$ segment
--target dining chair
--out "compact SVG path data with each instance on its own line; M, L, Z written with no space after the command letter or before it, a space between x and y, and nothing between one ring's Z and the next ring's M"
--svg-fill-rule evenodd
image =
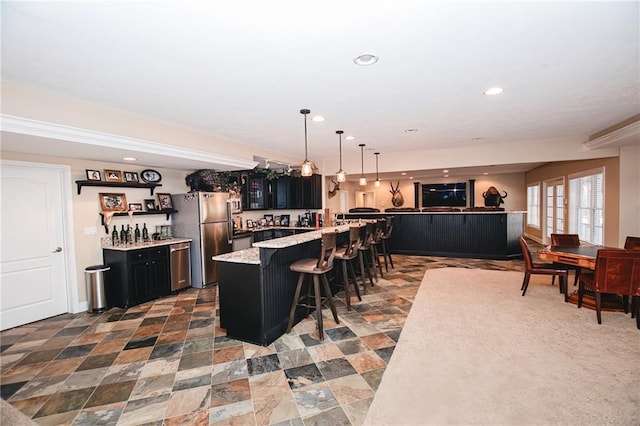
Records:
M526 241L522 235L518 239L524 259L525 273L521 288L523 297L525 295L529 284L530 276L535 274L546 275L559 276L560 286L560 292L564 294L565 298L565 302L568 301L568 291L567 286L568 270L558 264L546 262L533 262L530 250Z
M595 298L597 321L601 324L601 293L632 297L632 308L635 315L638 329L640 329L640 250L610 249L600 249L597 254L596 261L596 266L593 274L586 274L582 275L579 282L578 297L578 309L582 306L583 299L585 292L592 292ZM626 313L628 304L624 303Z
M568 234L552 233L550 236L552 246L577 247L581 245L581 242L578 234ZM568 269L574 271L574 287L578 284L580 274L582 269L580 266L570 265L563 265ZM555 275L552 278L552 286L555 280Z
M640 237L627 236L625 241L624 248L624 249L629 250L640 250Z

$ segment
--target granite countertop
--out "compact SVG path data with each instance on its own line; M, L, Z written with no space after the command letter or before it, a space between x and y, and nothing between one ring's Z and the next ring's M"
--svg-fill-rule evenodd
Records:
M185 238L175 237L171 238L162 240L155 240L147 242L137 243L133 243L124 245L112 246L110 240L108 244L102 244L102 249L117 250L124 251L140 249L173 244L179 243L190 242L193 240L189 238Z
M319 228L314 231L278 238L260 242L253 243L253 247L212 257L213 260L225 262L251 264L260 264L259 248L269 248L273 249L284 248L315 240L321 238L323 232L331 232L336 230L340 233L349 231L350 224Z
M496 211L487 210L483 211L403 211L381 212L365 212L343 213L346 215L358 215L364 217L368 215L372 216L387 215L391 216L400 215L404 215L447 214L494 214L517 213L526 213L526 211L507 210L503 211ZM342 213L339 214L341 217Z
M212 259L217 261L235 263L251 264L255 264L259 265L260 263L259 249L255 247L252 247L247 249L236 251L219 255L213 256Z
M304 243L310 241L321 238L323 232L329 232L337 230L340 233L349 231L349 225L339 225L335 226L319 228L314 231L268 240L254 243L253 246L260 248L283 248Z

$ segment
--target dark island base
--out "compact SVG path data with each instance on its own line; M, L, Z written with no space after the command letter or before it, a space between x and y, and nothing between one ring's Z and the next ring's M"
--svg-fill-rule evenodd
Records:
M346 219L373 219L393 216L393 230L389 242L390 251L397 254L471 258L499 260L508 260L523 257L517 238L524 233L524 212L461 212L439 213L434 212L410 213L395 213L371 213L345 214Z

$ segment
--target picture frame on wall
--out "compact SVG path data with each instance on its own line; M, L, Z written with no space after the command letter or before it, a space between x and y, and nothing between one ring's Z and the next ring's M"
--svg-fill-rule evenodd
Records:
M253 220L249 219L248 218L246 222L247 226L247 229L252 229L254 226Z
M155 199L146 199L144 200L145 208L148 211L155 211L157 210L157 206L156 201Z
M106 169L104 170L105 176L105 180L108 182L123 182L123 180L122 171L116 170Z
M99 193L99 199L102 212L103 211L112 212L116 212L127 211L128 206L126 196L126 194L122 193Z
M139 183L139 177L137 172L125 171L124 172L124 180L125 182L134 183Z
M129 208L129 211L143 211L143 208L142 203L130 203L128 204Z
M157 195L158 207L160 210L169 210L173 209L173 206L171 196L169 193L158 193Z
M86 169L86 174L87 180L94 181L102 181L101 172L97 170L94 170Z

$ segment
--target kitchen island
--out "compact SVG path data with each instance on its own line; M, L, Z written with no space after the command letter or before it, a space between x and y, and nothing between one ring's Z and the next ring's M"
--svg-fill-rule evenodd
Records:
M226 329L228 337L252 343L266 346L273 342L285 332L297 282L298 274L291 272L288 267L297 260L304 258L316 258L320 251L322 232L338 232L338 244L345 242L348 237L349 224L329 227L319 228L313 231L255 243L252 248L212 257L218 262L219 284L220 326ZM296 317L296 323L303 318L303 312Z

